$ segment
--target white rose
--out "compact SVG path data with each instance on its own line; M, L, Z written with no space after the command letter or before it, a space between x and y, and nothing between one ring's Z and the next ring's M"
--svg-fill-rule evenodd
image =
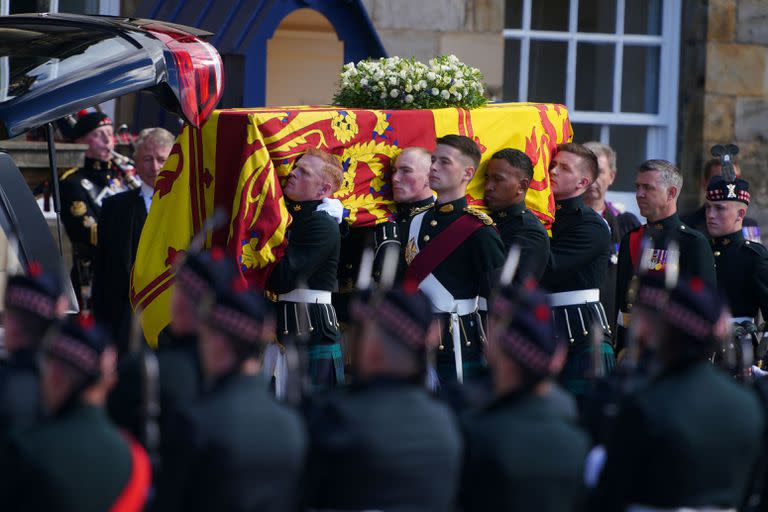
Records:
M385 99L387 97L386 92L382 92L380 95L381 100L382 99Z
M427 88L427 82L423 80L420 80L419 83L420 88L425 89Z
M407 96L406 94L405 101L407 103L412 103L414 99L414 97L412 95L408 94Z
M461 93L456 93L455 96L457 100L461 100L463 96L462 95Z
M413 88L411 84L409 83L407 83L404 89L405 89L405 92L408 93L412 92Z
M390 96L393 98L395 98L399 95L400 91L397 89L392 89L390 92Z
M436 88L432 88L431 93L434 96L436 96L440 94L440 91Z
M368 80L366 78L362 78L360 81L360 85L363 86L367 86L368 84Z
M442 98L447 99L450 97L450 93L446 90L442 90L441 92L440 90L440 94Z
M435 80L436 76L437 75L433 72L431 71L427 73L427 79L430 80Z
M392 85L397 85L398 81L396 77L390 77L389 80L389 84Z

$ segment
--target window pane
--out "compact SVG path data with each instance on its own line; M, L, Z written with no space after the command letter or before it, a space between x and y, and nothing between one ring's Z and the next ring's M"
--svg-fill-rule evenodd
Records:
M654 114L658 113L658 98L660 63L660 47L652 47L630 46L624 45L623 64L621 110L626 112L650 113Z
M506 0L505 9L505 28L514 28L518 29L522 28L522 9L523 0Z
M597 124L576 123L572 123L572 127L574 132L573 141L581 144L590 141L599 141L600 137L601 125Z
M577 47L575 103L576 110L582 110L612 112L614 56L615 50L614 45L606 45L586 43L579 43Z
M59 0L59 12L90 14L98 14L99 10L99 0Z
M616 9L616 0L579 0L578 32L586 32L615 33Z
M570 0L548 0L546 1L532 1L531 26L533 30L568 31L569 10Z
M617 176L613 186L614 189L619 190L630 191L634 190L634 182L636 171L640 164L647 159L647 138L648 128L643 126L612 126L610 129L610 146L617 152Z
M565 104L565 85L567 50L567 43L561 42L537 41L531 41L530 49L528 93L528 101Z
M44 11L47 10L45 6L39 5L37 0L13 0L10 4L9 9L9 13L12 14L28 13Z
M519 101L519 81L520 59L520 41L515 39L505 39L504 58L503 98L506 101Z
M662 7L662 0L625 0L625 33L637 34L661 35Z

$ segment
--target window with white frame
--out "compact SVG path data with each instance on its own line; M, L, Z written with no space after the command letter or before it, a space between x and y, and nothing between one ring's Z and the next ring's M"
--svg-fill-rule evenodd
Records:
M681 0L506 0L504 90L504 100L560 103L567 106L574 131L574 142L597 140L612 146L617 152L619 169L630 170L647 158L676 159L677 113ZM634 172L620 172L614 185L617 190L633 190Z

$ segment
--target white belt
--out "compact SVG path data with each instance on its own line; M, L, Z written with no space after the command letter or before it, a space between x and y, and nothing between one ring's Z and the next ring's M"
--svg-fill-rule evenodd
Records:
M483 311L487 311L487 302L486 298L479 296L469 299L455 299L453 295L435 278L433 274L430 274L420 283L419 288L429 297L433 307L433 312L438 313L455 313L461 316L473 313L479 310Z
M733 317L731 320L732 324L733 323L751 322L754 323L754 318L752 317Z
M308 303L331 304L331 299L332 295L330 291L305 289L294 289L293 291L278 295L278 300L287 302Z
M630 505L626 510L626 512L736 512L735 508L726 509L710 507L699 507L695 508L689 507L667 508L661 508L639 505Z
M553 293L548 294L551 307L556 307L573 305L597 302L600 300L599 293L599 289L587 289L585 290L581 290Z

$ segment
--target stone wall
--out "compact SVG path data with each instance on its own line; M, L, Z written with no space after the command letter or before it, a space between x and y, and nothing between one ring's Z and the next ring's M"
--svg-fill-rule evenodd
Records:
M709 0L704 91L704 119L702 127L703 158L707 158L710 145L720 142L735 142L741 149L738 159L744 177L750 181L753 191L750 215L758 218L764 228L768 223L768 151L766 143L768 138L768 2L764 0Z
M504 44L502 34L504 19L504 0L432 0L428 1L400 0L363 0L368 12L389 55L404 57L414 57L424 62L437 55L453 53L467 64L477 67L483 72L491 97L501 98L503 75L503 52Z

